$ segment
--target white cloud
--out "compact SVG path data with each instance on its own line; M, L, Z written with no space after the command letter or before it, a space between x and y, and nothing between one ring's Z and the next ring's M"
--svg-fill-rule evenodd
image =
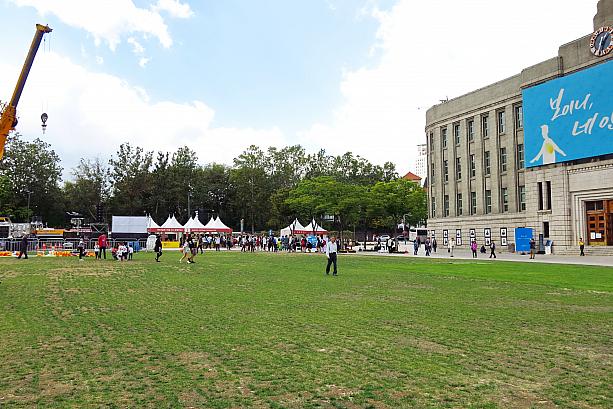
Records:
M100 56L96 56L96 62L98 65L102 65L104 62L104 58Z
M150 61L150 58L142 57L141 56L138 63L141 68L145 68L146 64Z
M50 143L63 160L64 168L69 169L76 165L80 157L110 157L122 142L129 142L149 150L173 151L185 144L197 152L203 164L212 161L231 164L233 159L255 140L265 146L280 146L285 144L280 130L275 127L268 129L245 129L217 127L213 126L214 110L201 101L182 103L167 101L151 101L146 91L112 75L92 72L51 51L39 55L26 85L18 111L20 119L18 131L28 138L41 137ZM11 79L17 78L20 66L0 64L0 89L12 89ZM40 125L41 103L45 106L49 116L47 132L42 136Z
M145 48L133 37L129 37L126 42L131 45L132 45L133 49L133 53L137 55L141 55L145 52Z
M447 96L451 98L519 73L521 69L555 56L560 45L586 34L591 30L593 9L573 0L519 0L504 3L488 0L453 1L447 0L431 0L427 1L399 0L390 11L380 11L375 0L369 0L358 15L370 15L380 23L376 41L371 49L371 56L379 56L380 60L373 68L363 68L344 71L340 90L345 100L335 111L334 120L329 123L318 123L298 134L304 145L311 148L322 147L333 153L340 153L350 150L376 163L388 160L396 163L400 173L415 169L416 145L425 142L425 113L428 108Z
M159 0L153 7L152 5L152 10L159 11L163 11L167 12L172 16L178 18L189 18L194 14L189 4L187 3L182 3L178 0Z
M28 6L33 7L42 15L52 14L56 16L65 24L83 29L92 35L98 46L104 40L113 51L121 41L122 36L136 33L157 38L162 45L167 48L171 46L173 42L164 19L160 14L161 10L167 11L172 17L187 18L193 14L188 4L170 0L159 0L157 4L148 9L137 7L132 0L107 0L94 2L81 0L9 0L19 6Z

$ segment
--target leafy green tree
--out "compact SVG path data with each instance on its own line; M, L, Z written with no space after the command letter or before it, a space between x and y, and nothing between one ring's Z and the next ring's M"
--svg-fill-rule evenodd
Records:
M88 221L93 221L97 219L97 206L105 207L110 199L111 192L110 169L99 158L93 160L85 159L81 159L79 164L72 170L73 180L64 182L64 189L65 206L66 210L81 213Z
M147 212L147 204L150 203L151 185L152 187L150 170L152 166L153 158L153 152L146 152L140 147L133 147L128 143L120 145L115 157L110 158L112 195L111 206L113 214L120 215L142 215Z
M12 201L3 206L13 211L13 215L17 221L28 221L33 215L37 215L52 223L63 223L62 203L59 184L61 179L62 169L58 155L51 148L49 144L39 139L29 142L21 139L20 135L15 133L10 136L6 145L5 157L0 164L0 176L7 178L10 184L2 189L10 191L4 193L5 198Z
M240 216L247 219L247 225L251 225L251 231L256 232L256 226L259 230L264 227L265 221L269 219L269 210L268 201L272 192L266 172L267 161L264 152L256 146L252 145L234 160L234 167L231 172L230 182L236 187L236 195L237 205L241 211Z
M415 226L424 222L427 216L427 196L425 190L416 183L401 178L386 182L378 182L372 187L369 214L372 219L378 219L381 224L391 229L391 233L394 233L397 224L404 220L407 225Z

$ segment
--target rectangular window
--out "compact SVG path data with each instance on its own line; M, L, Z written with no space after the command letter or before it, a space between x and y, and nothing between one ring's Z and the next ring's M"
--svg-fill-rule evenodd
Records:
M472 154L470 156L470 169L471 177L476 177L476 167L475 156L476 155Z
M543 210L543 187L542 182L539 182L537 183L538 187L538 210Z
M485 213L488 214L492 212L492 205L491 190L486 190L485 193Z
M434 136L433 132L430 132L429 136L430 148L431 152L435 151L434 150Z
M515 106L515 121L516 129L522 129L523 127L523 109L521 105L517 105L519 106Z
M447 148L447 128L442 128L441 131L441 135L442 145L443 149Z
M552 196L551 183L552 182L548 181L546 183L546 191L547 203L546 201L547 206L547 210L551 210L552 208Z
M476 192L471 192L471 215L475 215L477 211L477 197Z
M474 139L474 120L469 120L467 124L468 136L468 140L472 142Z
M502 202L502 206L503 212L508 212L509 208L509 201L508 192L508 188L502 188L501 190Z
M543 222L543 232L544 238L549 238L550 234L549 222Z
M506 172L507 170L507 155L506 148L502 147L504 148L500 148L500 164L501 172Z
M489 151L485 151L484 156L484 171L485 175L489 175L491 172L491 168L490 153Z
M449 197L450 196L446 195L444 197L444 216L447 217L449 216Z
M435 197L431 197L431 209L432 217L435 218L436 216L436 202Z
M460 193L458 193L456 199L456 216L462 216L463 207L462 204L462 194Z
M455 167L456 165L456 180L461 180L462 176L461 162L461 158L459 157L457 157Z
M521 212L526 210L526 193L525 186L519 186L519 211Z
M431 177L430 182L432 185L435 181L435 167L434 163L431 163Z
M505 132L505 125L506 115L505 111L499 111L498 110L497 115L498 134L504 134Z
M483 115L481 119L482 124L481 125L482 137L484 138L488 138L489 136L489 120L487 115Z
M443 168L444 182L448 182L448 160L444 160L443 163Z
M525 166L524 149L524 145L522 144L518 144L517 147L517 161L518 169L523 169Z
M453 128L455 144L458 145L460 145L461 138L460 133L460 124L454 124Z

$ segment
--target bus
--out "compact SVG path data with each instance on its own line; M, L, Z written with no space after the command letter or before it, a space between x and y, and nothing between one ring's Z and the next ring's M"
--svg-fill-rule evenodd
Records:
M425 242L428 236L428 230L425 228L419 228L411 227L409 230L409 241L414 242L417 238L420 244L426 243Z

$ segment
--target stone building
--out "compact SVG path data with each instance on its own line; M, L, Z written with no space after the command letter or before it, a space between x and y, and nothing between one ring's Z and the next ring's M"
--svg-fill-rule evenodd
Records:
M580 236L591 246L613 246L613 97L613 86L610 80L613 70L613 27L613 0L600 0L594 22L594 33L560 46L556 57L524 69L517 75L430 108L426 115L429 215L428 230L446 245L447 239L457 239L457 245L467 246L472 239L487 244L493 239L499 246L515 245L514 228L530 227L536 240L553 242L555 251L561 252L576 247ZM565 89L584 93L578 96L563 95ZM555 140L569 141L563 149L556 145ZM558 112L551 112L559 101Z

